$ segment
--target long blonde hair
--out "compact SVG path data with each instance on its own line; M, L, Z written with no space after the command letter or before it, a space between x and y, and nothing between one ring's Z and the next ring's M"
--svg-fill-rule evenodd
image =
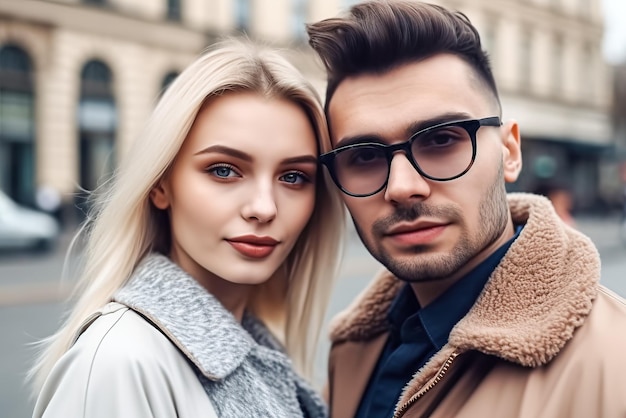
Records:
M320 149L329 143L326 122L320 100L315 90L291 64L277 52L246 41L231 39L216 44L181 73L162 96L141 134L133 144L108 187L97 192L93 208L83 230L86 241L82 265L74 293L75 303L64 324L55 334L42 342L43 348L30 374L35 392L39 391L52 367L70 347L81 323L92 313L108 303L115 292L125 284L142 258L152 251L166 252L169 245L169 225L166 217L150 203L149 193L167 171L179 151L202 105L208 98L234 91L249 91L268 97L280 97L296 103L306 112L316 133ZM261 286L251 307L273 330L278 330L297 369L307 377L311 377L315 351L340 256L344 217L343 207L337 192L324 171L320 169L313 214L288 258L269 281Z

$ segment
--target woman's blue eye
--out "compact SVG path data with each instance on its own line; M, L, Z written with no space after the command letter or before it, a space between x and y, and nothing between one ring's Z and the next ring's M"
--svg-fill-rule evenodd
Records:
M295 172L291 172L286 174L281 177L281 180L291 184L300 184L308 181L308 178L302 173Z
M221 166L215 166L208 169L207 172L214 175L219 178L228 178L237 176L237 174L232 167L220 165Z
M228 168L224 167L219 167L214 171L216 175L223 177L228 177L229 174L232 170Z

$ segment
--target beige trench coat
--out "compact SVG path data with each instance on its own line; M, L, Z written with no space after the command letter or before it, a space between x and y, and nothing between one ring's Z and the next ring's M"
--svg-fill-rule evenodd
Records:
M162 333L135 312L118 303L109 303L96 317L72 347L55 366L38 398L33 417L54 418L82 417L87 418L217 418L215 411L203 387L184 356Z

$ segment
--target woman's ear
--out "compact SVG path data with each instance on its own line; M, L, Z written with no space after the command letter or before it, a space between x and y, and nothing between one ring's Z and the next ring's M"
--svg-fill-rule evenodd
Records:
M156 186L151 190L149 195L150 199L156 208L163 210L168 208L170 204L169 194L167 188L164 183L163 180L159 180Z
M521 139L518 124L514 121L509 121L501 127L501 132L503 143L503 160L504 178L507 183L511 183L516 181L522 168Z

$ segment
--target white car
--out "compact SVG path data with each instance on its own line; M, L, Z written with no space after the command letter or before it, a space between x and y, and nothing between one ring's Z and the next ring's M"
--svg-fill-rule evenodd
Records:
M16 203L3 192L0 189L0 250L29 249L49 249L54 247L60 233L60 226L58 221L54 217L47 213L27 208Z

